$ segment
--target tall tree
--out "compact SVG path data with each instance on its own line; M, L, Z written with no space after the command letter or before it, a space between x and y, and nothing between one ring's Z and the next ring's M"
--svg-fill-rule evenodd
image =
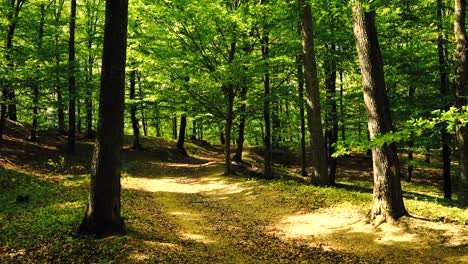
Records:
M121 170L121 150L123 142L124 114L125 77L128 10L128 0L106 0L104 37L99 104L99 115L97 137L94 152L91 179L91 186L86 214L79 228L79 233L89 233L103 236L124 231L124 222L121 216L121 204L120 200L121 188L120 182Z
M31 141L36 142L37 140L38 116L39 104L39 84L37 80L33 81L33 119L31 131L30 138ZM44 3L40 3L40 20L38 30L39 34L38 39L37 49L39 55L42 50L43 40L44 35L45 13L45 7Z
M455 80L456 106L460 109L466 105L467 101L466 97L468 93L468 39L466 31L466 0L455 0L454 26L454 30L456 42L456 75ZM456 133L456 137L458 142L459 154L459 159L460 179L458 200L461 207L468 207L468 130L468 126L457 126Z
M393 126L390 114L388 99L386 93L383 65L377 34L377 30L375 24L375 10L364 10L363 6L359 0L353 0L352 12L353 14L353 27L356 45L359 57L362 79L364 98L367 110L368 129L371 139L378 135L383 135L393 130ZM400 180L400 171L395 144L394 143L372 148L374 185L372 206L369 215L372 222L378 223L395 220L407 214L403 201Z
M57 112L58 126L59 130L63 133L65 132L65 122L64 105L62 93L62 87L60 75L61 52L60 51L60 34L62 31L60 27L60 21L63 8L65 0L54 0L54 8L53 12L54 20L54 46L55 64L56 68L55 73L55 88L57 96Z
M133 134L133 144L132 148L137 149L141 149L140 141L139 140L140 131L139 126L139 122L136 115L137 111L137 105L138 104L133 101L132 101L130 105L130 111L131 119ZM130 72L130 89L129 98L130 100L135 100L136 86L136 69L132 69ZM134 63L132 66L135 67Z
M75 143L76 121L76 114L75 110L76 98L76 88L75 65L75 38L76 16L76 0L71 0L70 9L69 35L69 61L68 59L69 67L68 87L69 89L69 109L68 113L69 117L68 128L68 145L67 149L69 153L75 153Z
M446 62L447 50L443 36L443 0L437 0L437 22L438 32L437 45L438 51L439 71L440 79L439 86L440 92L444 102L444 106L445 110L448 110L450 105L449 101L451 101L450 91L447 61ZM450 139L451 137L447 130L447 125L443 124L441 128L442 155L443 165L444 193L444 198L450 200L452 195L451 183L450 166Z
M303 53L304 71L304 75L306 92L308 129L310 134L312 173L312 181L316 184L324 186L331 184L327 167L327 155L325 141L323 135L321 117L319 85L317 73L317 66L315 56L315 52L312 15L310 4L307 0L300 0L300 7L301 29Z

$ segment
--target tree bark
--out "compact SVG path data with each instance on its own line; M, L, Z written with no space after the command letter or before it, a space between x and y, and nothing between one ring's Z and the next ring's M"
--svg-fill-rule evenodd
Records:
M132 148L135 149L141 149L141 147L139 139L140 131L139 126L139 122L136 116L137 109L137 105L135 102L131 102L130 111L131 119L133 134L133 143ZM135 100L136 88L136 71L137 70L133 69L130 72L130 88L129 99L131 100Z
M305 120L304 97L304 81L303 66L303 62L302 55L298 55L296 59L297 65L298 90L299 99L300 123L301 130L300 135L301 158L301 176L307 176L307 172L306 167L307 167L306 160L306 144L305 140L306 133Z
M467 101L466 97L468 94L468 57L467 59L468 51L468 41L465 24L466 16L466 0L455 0L454 26L454 30L456 42L456 75L455 80L456 106L460 109L466 105ZM461 126L457 125L456 132L456 137L458 142L459 154L459 159L460 179L458 200L461 207L468 207L468 130L468 126Z
M271 130L270 105L271 101L270 86L270 77L268 61L269 53L269 33L267 32L263 34L261 42L262 57L266 65L265 67L266 69L263 75L264 92L263 105L263 113L265 129L263 141L264 145L264 177L267 179L273 179L272 160L272 153Z
M242 158L244 144L245 136L246 111L246 103L245 103L247 92L247 86L245 83L245 79L242 83L242 87L240 93L240 97L241 103L240 110L238 134L237 145L236 152L233 158L234 161L241 162L243 161Z
M365 11L358 0L354 0L352 9L353 17L353 27L356 45L359 57L362 79L364 98L367 110L368 128L371 140L376 136L385 134L393 130L393 128L385 85L383 66L377 35L375 24L375 11ZM391 221L399 218L407 214L403 201L400 180L400 172L395 144L386 144L381 147L374 147L372 151L374 179L373 202L369 214L371 221L377 224L386 221Z
M69 58L68 62L69 70L68 86L69 90L69 105L68 140L67 151L70 153L75 153L75 144L76 122L76 115L75 111L76 97L76 89L75 66L75 37L76 15L76 0L71 0L70 12L69 33Z
M121 171L121 152L123 141L124 115L125 80L126 47L128 12L128 0L106 0L103 59L102 63L98 129L96 143L94 151L89 199L86 215L79 228L79 233L89 233L103 236L124 232L124 222L121 216L121 204L120 200L121 188L120 181Z
M187 121L186 114L182 114L181 116L180 125L179 135L178 139L177 148L184 156L188 156L188 154L185 149L184 146L186 130Z
M177 116L174 114L172 118L172 135L173 139L177 139Z
M448 75L448 70L446 58L448 53L446 45L444 44L443 35L443 0L437 0L437 13L438 35L438 55L439 63L440 85L440 93L443 98L444 102L444 109L448 110L451 104L450 103L453 99L450 92L449 82ZM451 201L452 195L452 191L450 169L451 160L450 159L450 141L451 137L447 130L446 124L441 125L442 158L443 162L443 166L444 198Z
M325 141L323 135L321 116L319 85L317 73L317 66L315 56L315 50L314 43L312 14L310 5L307 0L300 0L300 7L301 29L304 66L304 72L306 92L308 129L310 134L312 175L312 182L318 185L325 186L331 184L327 168L327 155Z
M234 96L234 93L233 88L231 84L227 85L224 86L225 94L227 102L227 108L226 121L224 129L224 145L225 165L225 169L224 174L226 175L230 175L234 172L232 171L231 156L230 158L231 152L230 148L231 144L231 134L233 119Z

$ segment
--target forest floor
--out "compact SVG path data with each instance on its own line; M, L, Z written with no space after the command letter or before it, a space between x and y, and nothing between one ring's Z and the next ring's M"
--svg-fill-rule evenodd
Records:
M412 217L404 217L397 224L368 225L365 215L372 199L371 160L361 155L339 159L336 187L322 188L304 184L303 179L294 173L297 169L293 164L275 166L277 180L265 180L258 177L261 167L261 159L254 149L246 150L246 163L234 165L239 175L223 176L223 153L216 147L187 144L188 158L175 151L175 141L152 138L141 139L146 150L133 150L126 147L123 154L122 209L127 229L126 235L97 239L93 237L76 235L76 230L84 214L88 189L92 142L83 140L78 143L77 154L72 156L64 153L65 137L53 131L43 132L39 144L27 141L27 129L19 124L11 123L5 142L0 151L0 263L146 263L409 263L468 263L468 211L457 208L454 203L442 199L437 161L417 169L413 183L403 183L405 203Z

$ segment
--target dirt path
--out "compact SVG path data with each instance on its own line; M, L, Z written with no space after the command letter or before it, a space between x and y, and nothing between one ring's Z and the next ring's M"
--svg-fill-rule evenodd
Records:
M397 228L383 225L377 229L368 225L361 220L365 217L359 210L336 208L311 212L299 212L289 204L284 202L287 197L268 186L254 181L248 181L222 176L222 165L212 160L204 164L171 164L149 163L132 171L133 177L124 178L122 182L125 196L123 208L133 208L127 223L131 233L130 240L126 249L128 258L124 261L137 262L142 261L176 263L182 262L193 263L372 263L406 263L410 259L412 263L459 263L468 262L467 243L468 233L466 229L445 224L440 226L436 224L414 219L406 220Z

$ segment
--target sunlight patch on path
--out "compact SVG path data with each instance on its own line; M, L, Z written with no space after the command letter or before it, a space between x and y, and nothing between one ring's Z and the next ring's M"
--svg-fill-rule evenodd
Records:
M414 235L404 232L400 228L384 224L376 228L364 221L364 216L358 212L351 209L346 209L335 209L321 213L289 216L283 219L277 227L287 238L298 238L308 236L325 236L339 233L343 235L351 233L365 233L375 235L375 239L374 242L382 243L391 242L409 242L414 239Z
M198 178L182 177L171 177L169 178L152 179L138 178L122 178L122 184L123 188L141 190L152 192L163 192L184 193L188 193L195 194L193 193L211 192L215 191L224 194L233 194L242 192L248 189L240 183L228 183L219 178L207 177Z

